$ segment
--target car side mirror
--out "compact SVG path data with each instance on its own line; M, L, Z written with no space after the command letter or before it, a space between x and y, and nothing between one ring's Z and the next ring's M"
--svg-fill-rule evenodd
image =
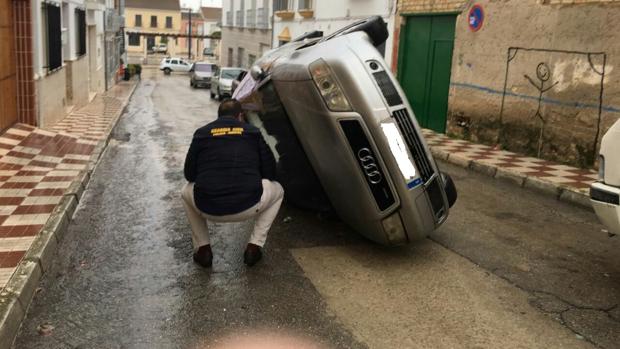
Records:
M255 81L259 81L263 79L265 77L265 73L263 69L257 65L253 65L250 70L250 74Z

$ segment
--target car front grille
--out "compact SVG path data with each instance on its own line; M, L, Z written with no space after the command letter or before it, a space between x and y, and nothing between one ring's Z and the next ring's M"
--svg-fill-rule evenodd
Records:
M344 132L357 163L376 202L380 210L384 211L395 203L395 198L389 186L385 172L382 168L380 163L370 144L370 143L360 123L356 120L340 120L341 127Z
M402 100L397 90L391 80L388 74L384 71L379 71L381 72L372 73L378 85L380 90L385 98L389 106L393 106L402 104Z
M423 146L420 136L416 130L414 125L408 113L407 109L405 108L394 111L393 117L396 121L399 128L404 137L408 147L414 159L417 168L424 183L431 179L434 174L434 170Z

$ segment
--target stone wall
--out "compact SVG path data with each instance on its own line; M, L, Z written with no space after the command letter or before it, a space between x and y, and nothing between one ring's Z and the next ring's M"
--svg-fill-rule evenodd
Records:
M478 142L501 145L505 149L566 163L585 167L593 164L601 137L620 116L620 76L617 71L620 59L620 1L510 0L504 1L483 0L475 2L484 6L485 20L481 29L475 33L468 28L467 8L457 19L448 114L448 133Z
M65 117L66 94L66 69L64 68L59 69L59 70L49 74L37 80L36 82L38 109L38 126L43 128L54 124Z
M249 29L230 27L222 27L221 54L221 66L229 66L229 48L233 48L232 66L239 66L247 68L249 55L254 55L257 59L261 57L263 53L271 48L271 30ZM244 48L243 59L240 65L238 61L238 48Z

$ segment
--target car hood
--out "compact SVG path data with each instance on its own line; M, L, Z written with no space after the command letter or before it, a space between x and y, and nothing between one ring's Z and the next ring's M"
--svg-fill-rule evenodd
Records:
M220 85L226 87L231 87L232 85L232 79L220 79L219 82Z

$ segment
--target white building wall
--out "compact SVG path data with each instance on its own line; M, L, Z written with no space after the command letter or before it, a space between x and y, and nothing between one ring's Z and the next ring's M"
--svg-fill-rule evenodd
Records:
M393 42L392 34L394 30L396 10L396 0L313 0L314 17L308 19L304 18L297 12L299 8L299 0L288 0L292 3L291 7L295 13L294 19L288 20L284 20L274 15L273 32L273 46L276 47L281 43L278 37L287 27L289 31L291 39L295 38L302 35L307 32L318 30L322 31L325 36L343 27L361 19L376 15L382 16L387 23L390 36L386 41L385 56L386 63L391 67Z

